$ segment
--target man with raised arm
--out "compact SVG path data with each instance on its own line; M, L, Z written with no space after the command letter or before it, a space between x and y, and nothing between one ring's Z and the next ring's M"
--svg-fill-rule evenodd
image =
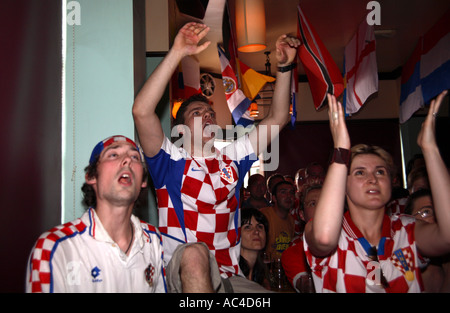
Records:
M267 117L250 133L241 137L221 151L214 148L214 127L216 123L215 113L207 99L197 96L187 100L180 106L175 119L177 130L182 136L183 147L177 147L164 135L159 118L154 111L174 72L183 57L200 53L208 47L209 42L198 44L207 35L209 28L203 24L195 23L187 23L179 31L169 52L149 78L137 96L133 108L133 115L145 156L157 193L159 216L159 227L163 237L164 256L167 267L168 292L256 292L258 285L246 280L239 267L240 239L239 192L245 175L260 152L267 148L268 138L273 138L289 120L291 72L299 43L298 39L284 35L279 37L276 44L278 65L280 66L271 110Z

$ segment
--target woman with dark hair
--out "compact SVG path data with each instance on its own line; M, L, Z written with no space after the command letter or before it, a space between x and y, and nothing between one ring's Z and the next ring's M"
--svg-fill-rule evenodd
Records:
M267 267L264 263L262 255L266 244L266 239L268 231L268 222L266 218L258 209L250 208L241 210L241 254L239 264L244 276L270 290Z

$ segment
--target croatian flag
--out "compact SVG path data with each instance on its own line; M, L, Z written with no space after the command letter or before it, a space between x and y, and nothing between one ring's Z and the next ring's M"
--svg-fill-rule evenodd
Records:
M345 48L344 61L344 68L346 87L343 103L347 116L356 113L361 108L369 96L378 91L378 74L376 58L376 45L374 31L374 27L369 25L365 20L360 24L356 33Z
M237 80L235 73L231 67L229 61L226 57L222 49L218 44L219 57L221 66L223 85L225 90L225 94L228 106L231 113L234 121L238 125L246 126L251 124L255 121L250 116L248 109L251 103L250 98L249 100L239 88Z
M334 61L324 45L311 25L304 15L298 4L298 31L300 38L302 44L298 50L298 55L303 65L309 82L315 108L319 111L327 102L327 93L333 94L338 98L342 93L344 88L342 75Z
M412 55L403 68L402 74L399 119L401 124L405 122L419 109L429 102L444 90L450 89L450 9L444 15L423 37L419 38L419 41Z

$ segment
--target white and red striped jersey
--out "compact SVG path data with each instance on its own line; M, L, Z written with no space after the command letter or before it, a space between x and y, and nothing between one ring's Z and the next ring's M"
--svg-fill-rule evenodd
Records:
M329 256L322 258L316 257L309 251L306 239L304 241L304 246L307 259L312 271L316 292L362 293L383 292L422 292L423 288L420 273L421 264L416 246L414 234L415 218L405 215L385 215L383 220L382 237L377 247L376 261L370 258L365 247L368 243L351 219L349 212L345 212L343 219L343 223L336 251ZM384 275L390 287L384 288L380 285L381 278L380 265L383 277Z
M159 229L163 237L164 255L166 265L170 260L174 250L179 244L194 242L204 242L215 256L222 276L242 275L239 267L240 239L239 191L243 183L244 178L256 158L248 136L243 136L221 150L217 150L214 156L207 158L192 158L183 148L177 147L166 138L159 153L151 158L146 157L147 164L155 187L157 191L157 197L159 213Z
M158 230L151 225L140 221L136 216L130 217L134 228L134 239L128 257L110 237L96 214L95 210L91 208L84 213L82 217L71 222L53 228L40 236L31 252L27 267L26 292L48 292L52 293L65 292L80 292L84 293L99 292L166 292L161 238Z

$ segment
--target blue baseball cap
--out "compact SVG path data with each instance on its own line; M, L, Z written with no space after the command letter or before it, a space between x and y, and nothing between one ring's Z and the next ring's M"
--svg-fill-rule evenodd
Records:
M99 142L94 148L91 154L89 162L90 165L95 164L102 151L107 147L114 143L115 142L124 141L129 143L136 148L139 152L141 156L141 161L142 159L142 151L138 145L132 140L127 137L120 135L116 135L107 138Z

